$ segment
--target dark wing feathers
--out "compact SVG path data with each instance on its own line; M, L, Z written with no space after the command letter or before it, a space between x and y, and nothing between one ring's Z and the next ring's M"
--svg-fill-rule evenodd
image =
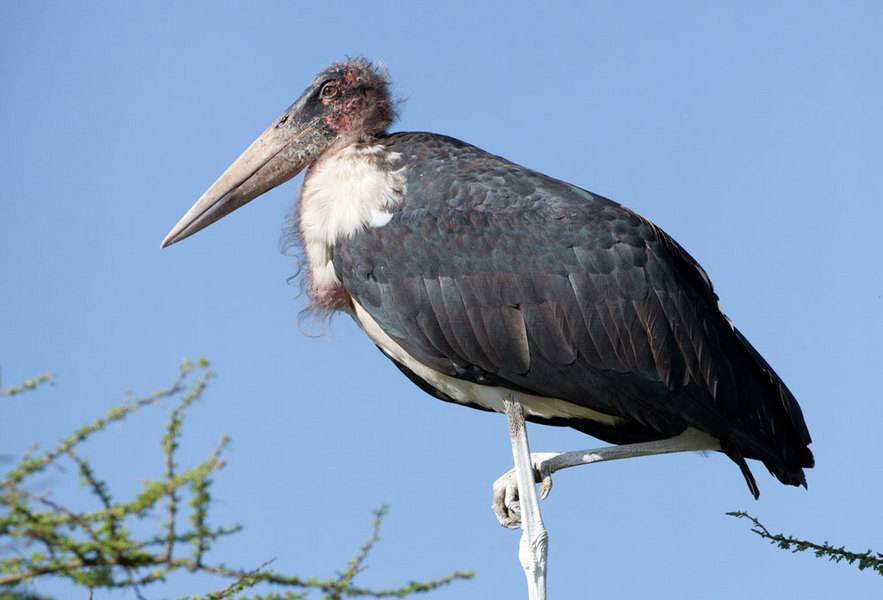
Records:
M429 134L396 134L387 139L390 148L401 154L408 186L404 202L388 224L338 242L332 254L336 272L351 295L391 337L419 361L443 373L483 383L496 383L629 419L622 433L589 424L567 423L613 442L666 437L693 426L721 439L723 450L746 470L742 456L761 459L785 483L803 483L802 469L812 465L808 434L796 401L774 372L720 312L707 275L680 246L651 223L611 201L518 166L453 139Z

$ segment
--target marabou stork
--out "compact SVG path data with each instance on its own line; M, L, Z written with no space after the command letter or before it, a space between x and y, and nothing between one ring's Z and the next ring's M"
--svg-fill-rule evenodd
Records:
M301 190L297 224L305 258L308 295L314 310L347 312L391 361L421 389L442 400L509 415L519 488L511 476L495 489L494 509L504 526L516 524L515 502L521 495L525 535L536 504L534 476L544 479L543 494L548 493L549 473L564 466L610 458L688 450L720 450L738 465L754 497L759 491L745 459L758 459L785 485L807 485L803 469L814 466L809 434L797 401L776 373L723 314L707 274L681 246L647 219L608 199L518 165L456 139L432 133L386 133L395 115L386 70L359 58L330 66L215 182L163 240L164 247L184 239L309 167ZM590 456L583 452L530 459L522 420L571 427L617 446ZM538 513L532 543L545 536Z

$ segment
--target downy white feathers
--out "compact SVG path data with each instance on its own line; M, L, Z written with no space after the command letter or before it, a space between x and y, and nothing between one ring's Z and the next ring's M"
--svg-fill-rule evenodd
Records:
M396 206L402 201L405 191L405 181L401 171L396 169L400 154L388 151L380 144L365 145L355 144L325 154L308 169L302 189L299 211L299 224L303 246L309 268L310 283L308 288L311 298L321 306L326 298L335 296L331 291L341 287L335 274L328 249L339 240L350 237L367 227L380 227L388 223Z

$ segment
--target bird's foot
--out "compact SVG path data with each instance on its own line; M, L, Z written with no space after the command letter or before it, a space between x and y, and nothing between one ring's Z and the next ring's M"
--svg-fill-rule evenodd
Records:
M517 529L521 521L518 487L514 468L495 481L493 485L493 492L492 509L500 525L509 529ZM549 459L558 455L555 453L531 453L531 460L535 482L540 484L540 495L544 500L551 491L552 483Z

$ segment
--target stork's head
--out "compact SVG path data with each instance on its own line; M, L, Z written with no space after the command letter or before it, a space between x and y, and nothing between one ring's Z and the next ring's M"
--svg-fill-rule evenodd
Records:
M384 69L360 58L340 64L334 64L317 76L294 104L290 107L262 133L201 197L170 232L160 246L166 247L199 231L267 191L289 180L324 153L349 144L383 134L391 123L394 113L388 89L388 79Z

